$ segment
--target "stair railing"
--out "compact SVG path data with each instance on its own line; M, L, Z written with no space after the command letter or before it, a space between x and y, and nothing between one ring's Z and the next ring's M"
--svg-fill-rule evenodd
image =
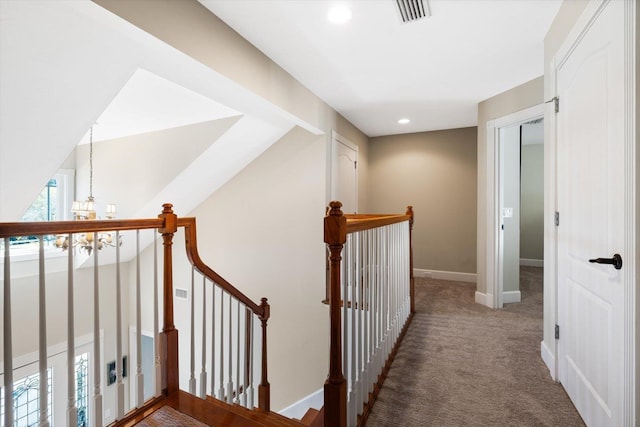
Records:
M174 267L177 261L172 252L174 234L184 227L187 256L191 266L192 280L191 305L195 305L195 273L199 274L203 283L200 317L202 327L200 391L196 394L194 378L189 379L188 387L192 393L207 399L207 384L215 398L253 408L256 399L259 410L270 411L270 388L267 376L267 340L266 329L271 309L265 297L257 305L202 262L197 252L195 218L177 218L170 204L165 204L158 218L147 219L0 223L0 239L2 251L3 339L2 368L3 421L6 426L13 425L18 412L15 408L14 370L28 358L14 354L13 344L15 333L34 334L38 337L37 353L28 355L29 362L38 365L37 374L29 377L32 384L37 384L40 403L50 400L51 387L66 390L66 399L53 399L53 405L66 402L66 411L40 404L38 410L20 422L47 426L53 423L76 427L80 419L92 414L86 425L101 427L108 423L108 412L114 420L111 425L129 425L133 419L140 419L149 409L180 390L180 356L189 340L183 339L179 342L174 316ZM44 255L44 238L51 235L69 243L67 254L66 307L47 307L47 277L45 264L51 262ZM36 237L39 246L37 273L29 272L28 279L12 276L12 239L22 236ZM141 335L142 331L141 314L153 317L153 388L150 399L142 394L143 387ZM37 307L38 326L36 331L26 331L19 325L12 324L16 310L23 310L23 291L12 283L23 284L25 280L38 282L36 300L20 315L27 316ZM78 362L75 352L78 336L78 324L83 322L92 323L88 340L93 342L89 363L92 372L85 378L76 377ZM122 234L135 237L135 243L125 239L125 249L135 257L135 279L130 280L130 288L136 288L129 306L123 304L122 276L127 270L121 266ZM53 347L57 353L66 353L67 385L54 383L48 363ZM140 234L146 231L161 234L163 246L163 284L158 283L159 260L155 236L147 235L153 242L151 253L140 251ZM82 302L90 307L92 319L77 319L78 308L74 293L80 288L93 290L92 301ZM126 368L124 350L126 337L123 331L135 328L135 336L128 351L137 353L130 370ZM107 324L100 314L110 310L101 299L107 293L115 302L115 325ZM72 244L79 233L88 238L92 245L88 250L89 254L78 255ZM47 325L47 313L65 309L66 325ZM102 359L106 341L115 342L114 366L106 365ZM47 343L52 330L66 330L66 345ZM93 257L93 274L78 273L75 258L81 256L88 265ZM109 242L116 248L100 250L106 242L98 239L98 233L107 233L116 237ZM142 303L141 290L144 285L153 292L153 303ZM105 272L104 259L114 255L107 251L115 251L115 266ZM195 323L191 320L191 358L193 362ZM106 392L114 407L107 411L104 402ZM129 401L125 402L125 382L130 388ZM89 400L89 410L77 403ZM132 305L135 315L126 317ZM122 326L129 317L129 329ZM80 397L81 379L84 396ZM19 294L19 298L12 298L12 293ZM141 270L146 276L141 281ZM141 266L141 260L149 261Z
M413 209L409 206L405 215L344 215L340 209L343 204L335 201L330 203L330 208L324 222L324 238L329 250L330 357L329 374L324 387L324 426L329 427L359 426L364 424L395 353L414 312L413 292L413 273L411 231L413 223Z

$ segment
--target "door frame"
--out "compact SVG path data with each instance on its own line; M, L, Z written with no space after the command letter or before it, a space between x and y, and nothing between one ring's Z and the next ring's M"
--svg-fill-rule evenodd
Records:
M489 190L487 194L487 207L486 226L488 239L486 251L487 257L487 304L492 308L503 308L503 279L502 268L503 262L500 203L501 186L500 177L501 172L500 129L524 123L536 119L544 117L544 104L539 104L487 122L486 126L487 156L487 186Z
M625 88L624 119L625 123L624 142L625 159L624 170L625 198L624 202L625 232L623 248L625 267L629 273L624 276L624 368L623 412L620 416L624 426L633 426L637 420L637 400L638 392L636 383L638 362L636 318L639 295L635 288L640 279L638 269L639 241L638 236L639 210L636 204L640 199L640 187L637 167L639 163L640 150L636 147L637 143L636 112L637 105L636 80L636 0L625 0L624 14ZM545 307L545 328L558 324L560 318L559 313L557 264L558 260L557 245L558 241L555 223L555 214L558 205L557 126L555 111L551 102L545 112L545 156L545 238L545 273L544 278L545 306L547 302L547 294L554 296L553 307ZM557 79L557 70L570 55L610 0L591 0L548 66L548 75L552 83L552 92L547 99L553 99L558 96ZM558 379L558 340L555 340L551 350L544 340L541 349L543 359L549 368L554 379ZM545 338L549 332L545 330Z
M359 152L358 145L352 142L334 130L332 130L331 137L330 156L329 160L330 170L329 201L335 200L337 193L337 170L336 166L337 154L337 144L341 144L355 151L356 155L356 161L358 161ZM359 212L358 200L359 202L358 179L358 172L356 167L355 181L355 204L356 212Z

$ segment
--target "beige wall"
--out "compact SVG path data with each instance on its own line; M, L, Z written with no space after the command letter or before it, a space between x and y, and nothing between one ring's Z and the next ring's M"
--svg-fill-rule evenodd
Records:
M476 232L475 208L476 204L476 150L477 128L467 128L371 138L369 156L370 178L369 194L370 212L387 213L403 212L407 205L413 205L415 210L414 239L414 267L420 269L472 273L476 270L475 238Z
M486 295L487 290L487 271L486 267L487 261L487 240L492 237L487 235L487 208L489 175L494 171L487 171L487 154L488 150L487 137L487 122L542 103L543 99L543 78L540 77L483 101L478 104L478 148L477 165L478 169L477 184L477 265L477 291Z
M522 145L521 168L521 203L520 248L520 258L525 259L542 260L544 245L544 218L543 214L544 200L544 144L539 144Z

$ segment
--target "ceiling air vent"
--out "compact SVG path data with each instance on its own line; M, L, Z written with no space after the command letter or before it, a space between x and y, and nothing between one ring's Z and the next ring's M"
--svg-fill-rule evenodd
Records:
M412 22L431 15L429 8L428 0L396 0L397 5L402 19L404 23Z

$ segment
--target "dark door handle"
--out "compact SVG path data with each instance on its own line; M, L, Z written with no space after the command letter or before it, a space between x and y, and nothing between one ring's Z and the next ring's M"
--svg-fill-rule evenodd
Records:
M605 264L609 264L613 265L615 269L620 270L622 267L622 257L618 254L614 254L612 258L603 258L589 259L589 262L592 263Z

